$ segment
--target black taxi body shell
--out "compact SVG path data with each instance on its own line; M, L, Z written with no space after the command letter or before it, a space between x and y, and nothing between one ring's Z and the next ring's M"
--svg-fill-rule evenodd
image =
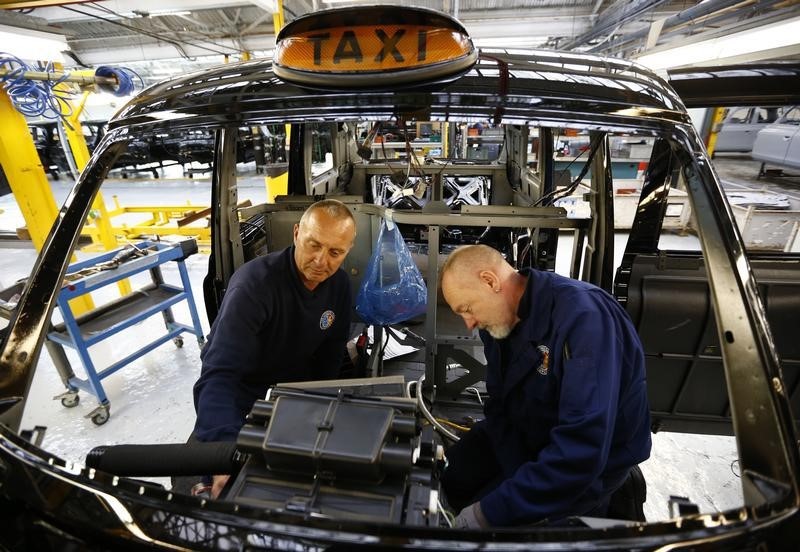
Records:
M785 400L770 382L780 375L766 320L733 218L711 165L680 98L665 81L641 66L624 61L570 53L484 51L470 71L430 83L369 90L324 90L286 82L275 76L270 61L255 60L194 73L147 88L119 112L63 206L31 274L28 287L0 347L0 398L5 411L0 428L0 509L18 531L28 531L28 543L99 548L146 546L170 549L212 548L298 550L379 548L528 550L540 546L549 550L791 549L799 531L797 475L800 471L791 415ZM69 257L101 182L128 140L144 133L181 128L233 128L256 123L294 123L396 118L422 114L423 120L472 122L487 119L493 122L625 132L658 136L664 139L654 155L668 157L670 148L691 159L690 195L701 208L697 215L716 301L740 319L736 334L750 346L739 361L731 360L727 371L747 376L748 389L731 386L734 422L743 459L742 468L764 476L753 480L753 489L772 481L774 492L746 490L743 508L716 514L699 514L667 522L603 529L552 527L529 530L456 531L444 529L413 529L279 514L173 494L161 488L69 464L15 434ZM738 410L767 412L754 423L737 422ZM664 190L644 189L654 197Z

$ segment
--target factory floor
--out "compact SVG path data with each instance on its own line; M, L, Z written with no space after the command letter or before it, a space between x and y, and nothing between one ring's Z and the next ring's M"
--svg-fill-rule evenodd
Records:
M52 398L65 391L49 355L44 349L32 384L22 422L22 429L46 426L42 447L66 460L82 464L87 453L93 446L124 443L164 443L185 441L194 424L192 387L200 372L199 345L188 334L181 349L169 341L102 381L111 404L111 418L99 427L86 417L97 405L96 398L82 391L80 404L70 409ZM667 505L670 495L685 496L698 504L704 513L738 507L743 504L735 441L730 437L662 433L653 435L652 456L641 466L649 485L645 513L650 522L671 518ZM108 202L110 194L117 195L120 204L185 204L188 200L197 205L208 204L209 181L196 177L192 179L166 179L148 182L121 179L104 185L103 192ZM729 156L716 162L718 172L727 186L757 189L766 186L791 197L793 210L800 208L800 181L796 179L755 179L758 166L742 156ZM101 367L120 357L121 352L135 350L146 336L163 333L163 321L157 315L90 348L95 365ZM36 252L29 243L3 240L0 244L0 290L27 275L36 258ZM204 333L209 331L202 294L202 280L207 268L208 256L201 252L188 258L186 262ZM0 197L0 231L15 230L22 223L12 195ZM240 200L251 199L254 204L264 202L266 195L262 176L250 175L240 189ZM62 180L51 182L57 203L61 204L71 184ZM165 281L179 282L175 263L162 265ZM108 300L117 292L114 285L94 294L96 305ZM190 323L185 302L174 307L175 320ZM77 376L84 377L80 362L74 352L68 350L67 354ZM695 237L674 235L675 246L693 240L691 248L697 247ZM628 235L618 233L616 249L619 258ZM149 279L132 281L134 289ZM160 483L169 486L168 480L156 479Z

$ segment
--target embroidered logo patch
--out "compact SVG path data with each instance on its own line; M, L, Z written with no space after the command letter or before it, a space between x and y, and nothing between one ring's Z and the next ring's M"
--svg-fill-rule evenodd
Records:
M326 310L322 315L320 319L320 329L325 330L329 328L333 325L335 318L335 313L331 310Z
M543 345L538 345L537 350L541 352L542 356L542 362L537 368L537 372L545 377L548 373L549 369L550 354L550 350L547 346Z

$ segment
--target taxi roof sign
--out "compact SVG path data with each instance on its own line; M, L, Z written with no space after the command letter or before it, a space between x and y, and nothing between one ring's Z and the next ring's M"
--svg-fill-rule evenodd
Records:
M387 85L410 84L435 80L463 73L477 61L477 52L465 28L456 20L442 13L427 9L392 6L371 6L327 10L304 16L286 25L277 36L273 64L274 73L284 80L322 87L382 87Z

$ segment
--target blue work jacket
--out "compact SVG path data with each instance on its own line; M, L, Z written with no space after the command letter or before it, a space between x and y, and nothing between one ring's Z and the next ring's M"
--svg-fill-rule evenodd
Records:
M276 383L338 378L346 352L345 346L350 330L351 293L348 275L340 269L312 291L307 289L300 278L294 259L294 245L285 249L255 258L242 265L232 276L219 313L212 326L208 341L201 352L202 372L194 387L194 401L197 414L194 435L200 441L234 441L255 401L264 397L268 388Z
M480 500L483 513L492 525L506 526L584 514L602 504L623 481L631 468L649 457L651 447L649 407L647 397L644 358L638 335L626 312L610 294L595 286L548 272L525 270L519 272L528 278L526 290L517 309L520 320L506 339L497 340L481 330L487 361L487 391L491 397L485 406L486 426L505 480Z

